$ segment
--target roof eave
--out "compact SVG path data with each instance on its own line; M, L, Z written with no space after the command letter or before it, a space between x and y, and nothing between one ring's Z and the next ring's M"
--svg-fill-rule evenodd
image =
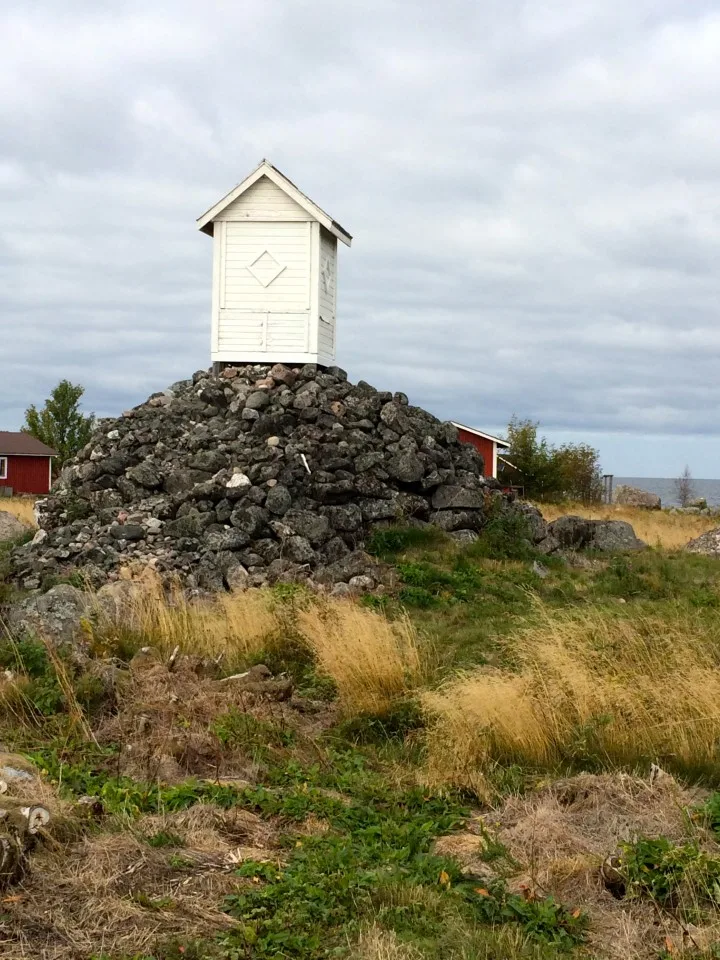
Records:
M459 429L461 429L480 437L488 440L505 449L510 449L510 444L501 438L496 437L462 423L451 421L452 425Z
M213 235L213 221L218 215L263 176L267 176L272 182L286 193L307 212L331 233L348 246L352 244L352 237L344 228L321 209L275 166L265 159L242 181L197 219L198 229L211 236Z

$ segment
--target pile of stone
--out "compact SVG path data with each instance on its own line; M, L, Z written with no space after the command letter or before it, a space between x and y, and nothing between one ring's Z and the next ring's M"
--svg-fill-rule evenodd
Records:
M662 504L660 496L651 492L625 484L620 484L615 489L613 496L613 502L619 505L649 509L661 509Z
M460 442L455 427L412 405L404 394L380 391L362 381L354 386L340 368L290 367L278 364L229 368L216 376L204 371L175 384L115 420L105 420L75 461L66 467L50 498L37 504L40 528L33 541L13 554L15 576L26 589L36 589L74 570L81 570L94 587L117 577L123 568L149 565L165 578L178 577L185 585L213 591L309 577L330 589L341 583L354 590L374 589L385 574L362 550L376 525L403 522L433 524L464 543L474 538L482 528L497 485L483 477L481 456L471 446Z

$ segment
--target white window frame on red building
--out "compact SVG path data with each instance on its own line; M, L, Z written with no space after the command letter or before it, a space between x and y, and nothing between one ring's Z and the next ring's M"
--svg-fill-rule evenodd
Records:
M5 456L0 456L0 480L7 479L8 471L8 458Z

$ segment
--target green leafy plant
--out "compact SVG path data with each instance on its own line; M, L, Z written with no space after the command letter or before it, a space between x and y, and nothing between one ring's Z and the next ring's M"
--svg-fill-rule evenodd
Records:
M295 742L295 732L291 729L279 722L270 722L261 720L248 713L234 709L217 717L212 726L213 731L224 746L232 748L247 749L273 747L289 747Z
M677 845L664 837L652 838L639 838L633 843L624 844L621 849L619 870L626 885L626 896L648 898L663 906L675 906L682 887L687 886L693 903L720 903L720 859L712 857L700 849L696 843Z
M57 454L56 468L58 469L89 442L95 423L94 414L85 415L80 410L80 401L84 393L84 387L72 383L66 379L61 381L52 391L44 405L39 411L34 404L26 410L23 430L55 450Z

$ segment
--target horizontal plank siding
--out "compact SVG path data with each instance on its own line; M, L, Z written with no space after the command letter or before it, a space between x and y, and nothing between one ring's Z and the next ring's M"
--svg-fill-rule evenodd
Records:
M244 219L312 221L313 217L264 175L237 199L218 214L215 220L235 221Z
M50 478L50 458L39 456L20 456L8 455L7 460L7 476L0 480L0 486L12 489L14 493L42 495L49 492L51 483Z
M223 289L222 304L224 309L243 309L253 311L293 312L308 311L310 307L309 252L309 227L307 223L226 222L223 254ZM267 264L272 271L281 269L274 278L270 272L266 283L262 282L263 273L262 264Z

